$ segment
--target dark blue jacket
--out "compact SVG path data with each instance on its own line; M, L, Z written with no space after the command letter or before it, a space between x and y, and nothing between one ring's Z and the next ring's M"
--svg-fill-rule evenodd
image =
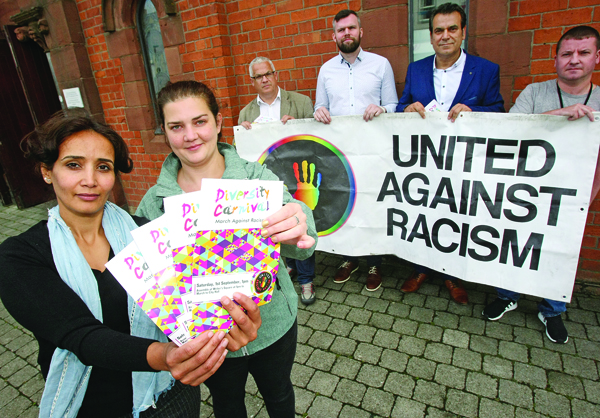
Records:
M503 99L499 91L499 66L485 59L471 55L466 54L465 66L459 88L450 108L459 103L464 104L476 112L505 112ZM407 71L406 82L402 96L395 112L403 112L406 106L419 101L424 107L436 98L433 81L433 61L435 56L433 55L410 64Z

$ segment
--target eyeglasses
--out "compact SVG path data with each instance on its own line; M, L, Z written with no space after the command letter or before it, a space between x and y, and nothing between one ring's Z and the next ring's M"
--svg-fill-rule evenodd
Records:
M253 79L257 81L262 80L263 77L267 77L268 78L274 74L276 72L272 71L271 71L264 74L254 75L256 76L250 77Z

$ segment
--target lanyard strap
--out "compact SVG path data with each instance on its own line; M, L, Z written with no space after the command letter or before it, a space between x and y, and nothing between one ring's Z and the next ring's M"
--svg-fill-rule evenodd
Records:
M561 91L557 80L557 90L560 104L560 108L564 108L564 106ZM590 88L586 98L583 104L583 105L587 105L588 102L593 88L593 84L591 81L590 86Z

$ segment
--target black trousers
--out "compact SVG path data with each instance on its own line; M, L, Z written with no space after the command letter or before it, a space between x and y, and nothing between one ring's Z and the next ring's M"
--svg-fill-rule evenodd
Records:
M176 381L173 387L167 392L160 396L156 404L156 408L150 408L140 413L140 418L198 418L200 411L200 405L201 399L199 386L194 387L186 385ZM131 418L133 414L129 414L121 418Z
M252 355L238 358L226 359L214 375L205 381L213 398L213 410L216 418L247 418L245 403L245 389L248 373L252 375L264 400L269 416L275 418L295 418L295 397L291 380L291 372L296 351L297 335L297 321L295 321L290 330L282 337L272 345Z

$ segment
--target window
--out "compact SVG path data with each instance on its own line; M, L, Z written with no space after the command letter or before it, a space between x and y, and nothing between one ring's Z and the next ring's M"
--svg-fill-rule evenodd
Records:
M444 3L448 3L448 0L410 0L409 37L410 49L410 63L434 54L434 50L430 43L429 22L429 18L434 8ZM468 21L468 10L469 0L455 0L450 2L461 5L464 9L467 15ZM467 49L467 39L465 39L462 45L463 49Z
M165 52L156 8L151 0L141 0L138 5L137 16L139 36L142 46L142 51L153 106L156 120L159 121L159 115L155 100L159 92L169 81L169 74ZM162 133L160 126L157 126L155 134Z

